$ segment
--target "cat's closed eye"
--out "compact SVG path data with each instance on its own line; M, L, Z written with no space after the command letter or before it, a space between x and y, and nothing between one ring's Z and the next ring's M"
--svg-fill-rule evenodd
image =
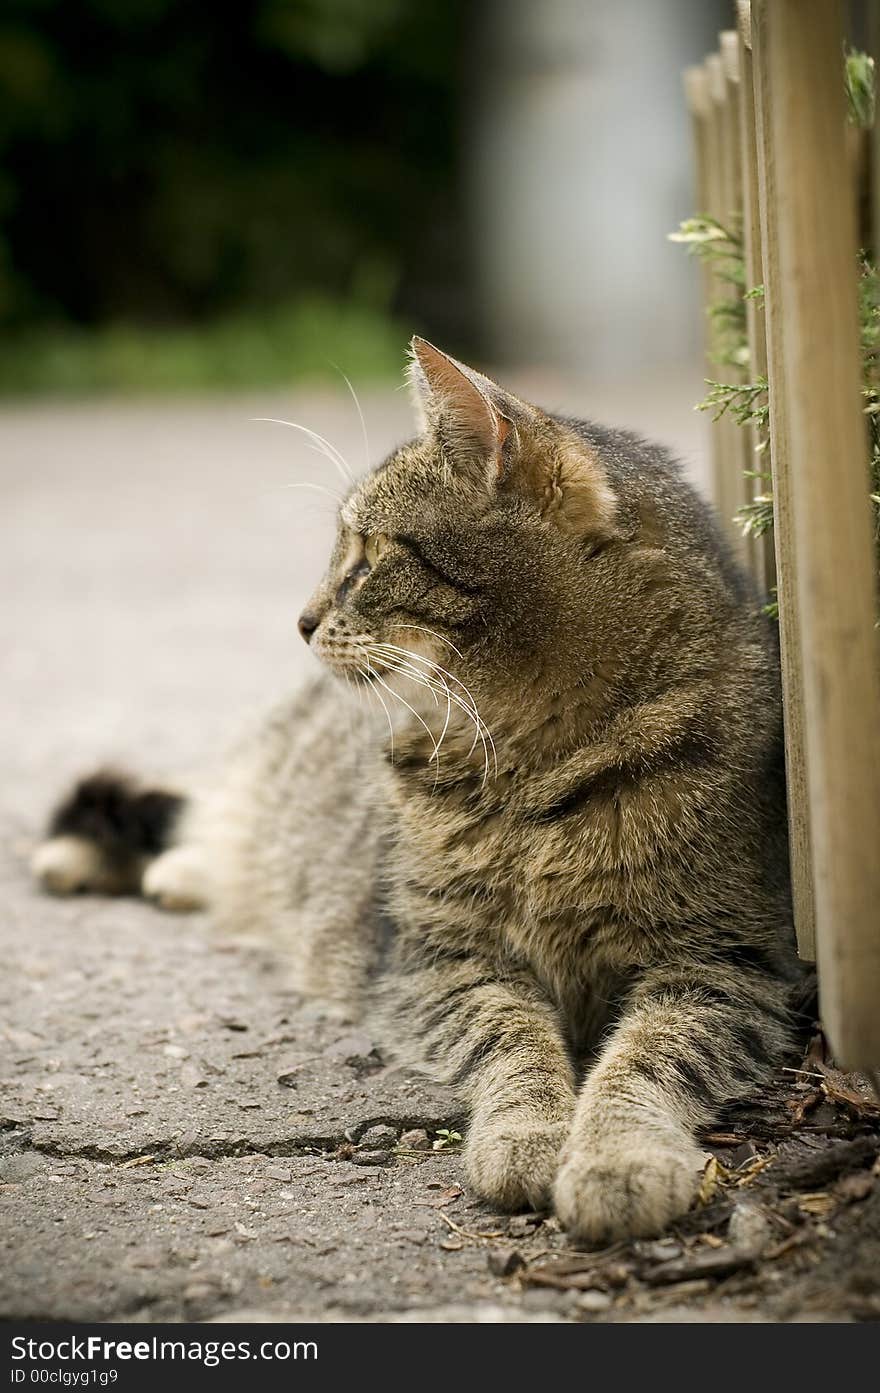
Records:
M378 533L364 538L364 554L370 567L374 567L388 547L390 540L385 534Z

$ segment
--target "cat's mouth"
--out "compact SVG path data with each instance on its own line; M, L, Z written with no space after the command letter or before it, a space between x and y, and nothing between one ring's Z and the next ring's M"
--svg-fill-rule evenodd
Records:
M312 645L315 654L332 672L371 686L380 680L389 680L397 673L415 682L440 687L452 675L440 676L444 671L430 658L412 649L363 634L352 635L331 624L325 629L318 629Z
M331 633L318 635L313 647L314 653L333 674L346 680L357 686L372 686L388 669L388 664L373 649L372 644L368 641L353 639L347 636L341 638Z

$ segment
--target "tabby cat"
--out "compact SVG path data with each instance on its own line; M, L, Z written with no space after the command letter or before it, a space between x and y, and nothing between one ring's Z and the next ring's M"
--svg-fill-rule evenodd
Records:
M790 918L778 663L773 636L710 514L664 451L627 433L544 413L418 338L410 367L422 431L349 491L327 571L298 624L324 672L241 745L215 793L188 801L105 773L83 782L60 808L35 859L35 874L49 890L139 891L171 909L208 904L222 924L270 926L290 943L300 988L370 1015L391 1053L458 1087L471 1111L465 1158L472 1186L496 1207L551 1206L573 1236L592 1243L656 1233L687 1210L698 1189L703 1158L697 1137L727 1102L755 1090L792 1047L791 988L798 974ZM386 712L350 719L359 697Z

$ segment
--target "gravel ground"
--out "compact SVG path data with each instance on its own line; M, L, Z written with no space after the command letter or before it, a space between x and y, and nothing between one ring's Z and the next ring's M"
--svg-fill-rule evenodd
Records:
M0 473L4 494L0 548L4 778L0 793L3 978L0 989L0 1313L8 1318L120 1319L741 1320L870 1317L875 1299L869 1276L834 1305L825 1277L821 1205L808 1217L809 1240L789 1245L797 1260L755 1273L755 1261L681 1277L660 1267L729 1249L733 1186L722 1182L722 1216L662 1245L640 1245L596 1260L572 1253L553 1220L495 1215L467 1194L455 1145L433 1146L461 1125L456 1098L382 1062L362 1030L330 1021L291 994L267 944L219 939L203 917L162 917L137 902L44 899L28 883L26 860L52 800L70 777L110 757L167 776L214 759L242 719L298 679L310 658L295 636L295 615L321 568L332 526L332 502L319 492L289 489L299 481L334 488L333 474L295 432L249 418L284 415L328 434L358 468L363 458L359 423L347 397L327 393L281 399L5 408L0 414ZM637 425L673 442L699 477L702 424L688 409L699 388L696 378L640 387ZM848 1271L870 1271L880 1252L880 1203L866 1180L840 1201L840 1234L862 1232L846 1255ZM410 431L404 394L386 393L363 401L375 459ZM589 414L628 423L626 393L606 390L582 395ZM573 409L579 395L557 383L531 384L536 398ZM762 1244L787 1241L768 1210ZM863 1154L847 1169L869 1174Z

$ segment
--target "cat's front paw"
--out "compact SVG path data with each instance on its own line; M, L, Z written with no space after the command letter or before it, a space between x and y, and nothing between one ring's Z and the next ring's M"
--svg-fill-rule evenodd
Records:
M502 1209L547 1208L558 1166L559 1155L568 1130L568 1123L544 1123L536 1121L511 1122L501 1125L474 1123L469 1134L465 1151L465 1163L470 1183L480 1196Z
M656 1236L688 1210L696 1197L705 1158L690 1139L665 1141L649 1136L620 1138L588 1149L581 1146L567 1148L553 1190L554 1207L559 1220L573 1238L594 1246L631 1238Z

